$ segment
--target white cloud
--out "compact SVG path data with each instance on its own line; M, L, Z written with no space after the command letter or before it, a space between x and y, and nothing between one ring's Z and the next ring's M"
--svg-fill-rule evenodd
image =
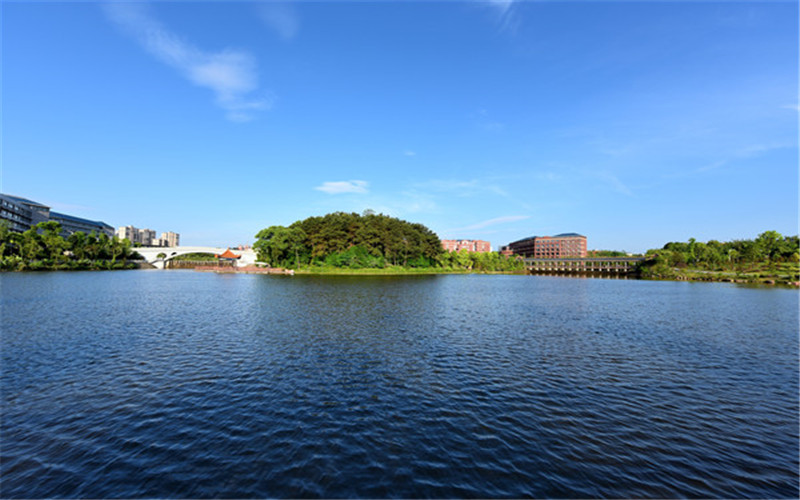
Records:
M453 193L457 196L466 197L474 196L480 194L489 193L501 196L507 197L508 193L497 185L488 184L484 181L476 179L467 181L450 179L446 180L438 179L416 184L416 188L442 192L448 192Z
M285 40L290 40L296 37L300 27L299 18L296 10L293 5L281 2L266 2L258 6L258 13L261 20L270 28L276 32L279 36Z
M343 194L348 193L363 194L368 193L368 182L360 180L352 180L346 181L325 182L320 186L315 187L314 189L325 192L329 194Z
M499 10L499 11L504 13L508 11L511 7L515 0L489 0L488 3Z
M625 195L633 197L635 196L628 186L627 186L616 176L608 172L598 172L595 176L606 182L613 190Z
M166 28L153 16L146 5L139 3L125 3L104 3L104 9L108 17L125 32L132 37L148 52L162 62L176 69L193 84L210 89L214 92L217 105L226 111L227 118L233 121L247 121L253 119L253 112L268 109L271 105L272 99L264 93L258 94L258 80L256 62L252 56L245 52L227 49L219 52L206 52L197 48Z
M531 216L521 215L513 215L511 216L504 216L491 219L484 221L458 229L459 230L475 230L497 225L529 219Z
M410 150L406 150L405 152L404 150L404 155L407 156L411 157L416 156L416 154L415 152Z
M509 31L513 32L517 27L517 22L514 13L516 0L489 0L485 3L493 12L500 31Z

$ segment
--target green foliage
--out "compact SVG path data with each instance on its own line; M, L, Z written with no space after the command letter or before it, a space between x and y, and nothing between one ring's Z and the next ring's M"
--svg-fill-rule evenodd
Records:
M747 275L747 279L763 274L773 276L780 270L789 269L787 276L795 276L800 262L800 239L796 236L783 236L775 231L766 231L753 240L737 240L726 242L711 240L705 243L699 242L692 238L687 242L669 242L661 249L648 250L647 255L648 259L641 268L641 276L647 278L672 278L687 273L682 269L690 269L706 273L725 273L740 277Z
M115 237L110 238L105 234L97 235L93 232L88 235L82 232L73 233L66 239L61 236L61 225L54 221L40 223L21 234L11 232L5 224L0 224L0 270L8 271L23 270L65 270L88 269L119 269L135 267L125 261L132 257L130 241Z
M177 261L211 261L216 262L218 261L217 257L213 254L207 253L188 253L175 256L170 260ZM157 258L165 258L166 254L162 252L157 255Z
M525 267L524 261L516 257L508 257L495 252L469 252L463 249L457 252L451 252L443 254L439 260L440 266L449 269L460 271L487 272L506 272L523 271Z
M257 240L253 247L260 261L266 262L273 266L296 267L307 265L322 265L355 269L370 268L383 268L390 265L397 266L419 267L434 264L443 251L438 237L425 226L404 221L366 210L363 214L338 212L319 217L311 217L294 223L288 227L274 226L264 229L256 235Z
M593 250L588 252L588 257L592 258L599 257L626 257L629 255L625 251L607 250Z

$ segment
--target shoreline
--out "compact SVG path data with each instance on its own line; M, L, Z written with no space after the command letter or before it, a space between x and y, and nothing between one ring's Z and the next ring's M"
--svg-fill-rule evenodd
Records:
M700 282L712 282L800 288L800 281L784 275L761 273L729 272L698 270L675 270L675 276L643 276L639 273L620 275L597 273L582 273L578 274L551 272L542 272L534 273L520 270L512 271L479 271L429 268L409 269L396 268L382 269L332 269L291 269L253 266L239 267L197 266L193 268L181 269L187 271L210 272L221 274L245 274L323 276L416 276L449 275L520 275L610 279L623 279L651 281ZM127 264L136 263L136 267L98 268L75 268L57 269L47 268L16 270L0 270L0 273L29 272L37 273L52 271L91 271L156 270L150 266L144 266L136 261Z

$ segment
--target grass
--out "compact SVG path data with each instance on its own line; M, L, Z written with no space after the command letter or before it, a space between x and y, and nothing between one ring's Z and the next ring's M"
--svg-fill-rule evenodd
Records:
M367 268L359 269L326 267L303 267L295 270L295 274L314 275L428 275L451 274L518 274L522 271L479 271L460 269L429 267L431 268L405 268L396 266L392 266L384 268Z

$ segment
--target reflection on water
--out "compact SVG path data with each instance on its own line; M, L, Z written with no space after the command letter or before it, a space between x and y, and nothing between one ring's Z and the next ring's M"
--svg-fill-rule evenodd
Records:
M184 271L0 274L2 317L2 497L798 497L798 294L795 290L751 289L730 285L516 276L314 277L220 275Z

